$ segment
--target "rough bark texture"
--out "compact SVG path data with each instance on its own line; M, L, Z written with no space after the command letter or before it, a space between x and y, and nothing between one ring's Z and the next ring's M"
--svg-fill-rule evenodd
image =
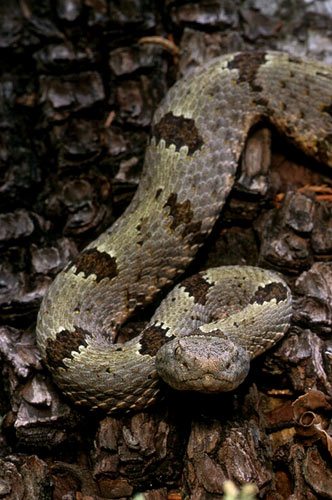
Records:
M79 250L112 223L128 204L136 187L153 110L174 80L204 60L229 51L259 48L279 49L331 62L331 0L309 2L200 0L196 2L137 0L116 1L96 0L9 0L0 4L1 107L0 246L0 345L2 378L0 382L0 499L11 500L133 498L139 491L148 500L191 498L197 500L222 498L224 480L231 479L238 485L251 481L257 485L260 499L307 499L332 498L331 470L332 354L331 328L332 324L332 193L316 186L332 185L330 172L301 156L272 133L272 165L270 169L271 133L264 128L256 131L248 143L238 183L209 244L196 263L196 267L236 263L256 264L280 270L287 277L295 298L293 324L285 340L252 366L249 379L233 394L210 398L174 394L165 390L164 400L144 413L115 418L79 413L66 403L46 372L34 343L34 325L41 298L54 276ZM148 43L140 43L141 37L159 36Z

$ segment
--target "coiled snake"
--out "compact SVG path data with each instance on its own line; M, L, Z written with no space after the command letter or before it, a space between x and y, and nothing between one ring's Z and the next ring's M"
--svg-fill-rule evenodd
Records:
M44 359L61 389L77 403L106 411L140 409L154 401L159 390L160 377L176 389L216 392L232 390L242 382L248 372L250 359L266 350L281 338L289 325L291 310L291 293L280 275L259 268L234 266L212 269L183 280L164 300L140 335L124 344L114 344L109 340L141 306L152 302L158 292L183 272L211 230L232 187L240 156L251 127L263 119L269 122L307 154L332 167L332 71L325 65L274 52L232 53L212 61L177 83L168 93L154 115L151 139L147 148L141 181L130 206L114 225L102 234L56 277L42 302L37 321L37 342Z

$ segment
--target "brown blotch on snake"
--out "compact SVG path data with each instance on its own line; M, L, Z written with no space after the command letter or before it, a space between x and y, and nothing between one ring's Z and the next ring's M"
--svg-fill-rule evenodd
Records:
M79 346L87 347L87 343L86 339L91 336L90 333L80 328L76 327L73 331L63 330L56 334L56 340L48 339L46 349L46 361L48 366L54 369L60 368L68 368L64 362L64 358L72 359L72 352L79 352Z
M162 139L164 140L167 146L174 144L177 150L184 146L187 146L189 155L191 155L203 145L203 140L197 128L193 119L184 118L183 116L175 116L172 112L167 112L158 123L153 126L152 133L158 143Z
M181 284L181 286L189 295L193 297L195 302L204 305L207 299L207 294L212 285L207 282L200 274L197 274L185 279Z
M173 336L167 338L166 335L168 331L168 328L162 327L157 325L153 325L146 328L142 333L140 354L144 355L155 356L158 351L159 351L160 347L164 345L167 341L172 339Z
M258 287L255 293L249 302L252 304L263 304L264 302L268 302L272 300L272 299L276 299L277 303L278 303L287 299L287 288L281 283L273 282L268 284L263 287L262 286Z
M265 61L265 52L251 52L247 53L240 53L234 57L234 59L228 63L228 69L237 69L239 74L238 78L238 82L242 83L247 82L250 86L253 91L260 91L261 88L255 81L258 70Z
M76 267L75 275L81 272L87 277L91 275L96 275L96 281L98 282L105 278L111 279L118 275L118 271L117 273L116 259L105 252L100 252L96 249L88 249L79 254L76 258L72 265Z
M189 200L185 200L185 201L181 203L177 202L177 194L172 193L167 200L163 208L170 207L170 214L173 219L170 226L173 230L181 224L187 224L191 222L193 216L193 212L191 209L191 204Z

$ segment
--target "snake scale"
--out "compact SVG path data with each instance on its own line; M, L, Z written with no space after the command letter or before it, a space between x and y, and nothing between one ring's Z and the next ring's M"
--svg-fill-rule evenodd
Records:
M154 401L160 389L160 377L175 389L210 393L235 389L248 373L250 360L276 343L288 329L291 313L291 294L284 280L276 273L249 266L229 266L211 269L188 278L174 288L160 304L149 323L137 337L123 344L113 343L112 339L128 319L143 306L152 302L163 288L168 286L185 270L208 235L220 213L234 182L240 157L251 128L262 121L269 123L305 153L332 167L332 69L320 63L304 60L279 52L248 52L230 54L211 61L176 83L169 91L154 115L151 138L147 147L141 180L135 196L126 211L113 225L90 244L57 276L43 299L37 322L37 341L44 360L62 391L78 404L108 411L142 409Z

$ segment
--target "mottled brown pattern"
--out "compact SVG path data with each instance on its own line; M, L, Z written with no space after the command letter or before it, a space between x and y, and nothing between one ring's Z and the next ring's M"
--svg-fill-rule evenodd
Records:
M277 303L287 300L287 289L282 283L278 282L273 282L268 284L263 287L258 287L258 288L253 296L250 301L251 304L263 304L264 302L268 302L272 300L272 299L276 299Z
M167 147L173 143L178 151L183 146L188 146L188 154L191 155L203 145L203 140L200 135L193 119L184 118L183 116L175 116L170 112L165 114L159 122L153 126L152 134L156 139L157 143L162 139L164 139Z
M182 203L177 202L177 194L172 193L169 197L163 208L170 207L170 214L173 218L171 225L171 229L175 229L177 227L181 224L187 224L191 222L193 215L192 209L191 208L191 204L189 200L186 200Z
M181 284L181 286L189 295L193 297L195 302L203 305L206 303L207 297L208 292L212 285L205 280L200 274L197 274L185 279Z
M118 271L117 273L116 259L105 252L100 252L96 249L89 249L81 253L71 265L76 267L75 274L84 273L84 276L87 277L93 274L96 275L96 281L99 282L105 278L111 279L118 275Z
M90 337L90 333L80 328L76 327L73 331L63 330L57 333L55 340L51 339L48 339L46 349L46 361L48 366L54 369L61 367L66 369L67 368L63 361L66 358L72 359L72 351L79 352L79 346L87 346L86 338Z
M140 354L144 355L155 356L159 349L163 344L175 337L166 337L167 331L168 333L168 328L155 325L146 328L142 334Z
M265 61L265 52L246 52L235 55L234 59L228 63L228 69L237 69L239 73L238 83L247 82L253 91L260 91L261 87L256 84L255 81L257 72L260 67Z

